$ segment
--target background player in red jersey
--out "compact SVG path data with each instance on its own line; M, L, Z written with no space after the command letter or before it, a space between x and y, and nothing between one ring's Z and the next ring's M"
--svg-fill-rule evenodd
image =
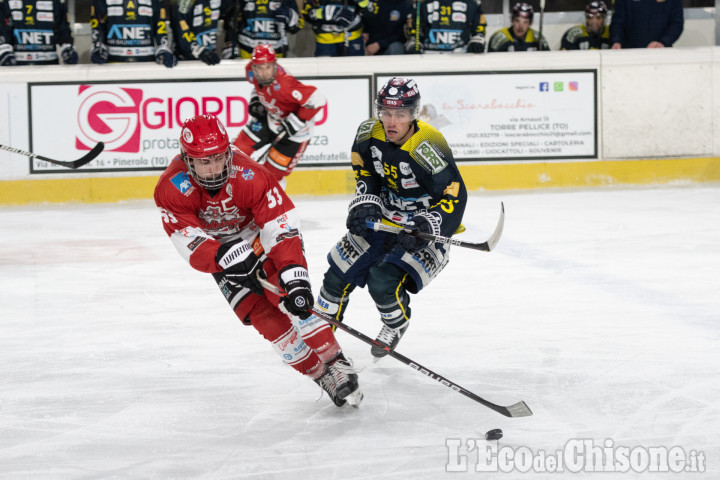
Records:
M328 394L337 406L348 404L357 406L362 398L356 374L342 352L329 325L313 316L309 318L313 300L299 229L299 217L292 202L275 180L265 169L230 145L224 126L213 115L195 116L183 124L181 135L181 151L162 174L153 195L162 216L164 228L179 253L197 270L211 273L234 312L244 324L253 326L275 349L291 367L315 380ZM258 272L289 293L281 299L263 289L256 276Z
M279 181L290 174L303 154L314 130L314 117L326 104L325 98L315 87L301 83L276 63L276 54L273 48L265 43L254 47L252 58L246 66L246 78L254 86L249 104L249 112L251 117L234 142L235 146L248 155L270 144L270 148L264 156L258 160Z

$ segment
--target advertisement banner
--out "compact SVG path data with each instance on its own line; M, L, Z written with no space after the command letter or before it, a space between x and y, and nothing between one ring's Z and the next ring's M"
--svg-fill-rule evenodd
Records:
M192 116L202 114L216 115L226 127L232 140L248 121L248 106L252 85L243 80L168 81L60 84L28 84L30 111L30 145L53 145L52 158L70 160L81 156L102 140L106 148L99 157L80 170L63 169L36 159L31 161L31 173L67 173L71 172L161 170L179 153L179 133L183 121ZM349 154L357 126L370 115L370 76L350 78L331 78L300 80L317 87L327 100L327 105L316 117L316 124L311 141L299 166L332 166L349 164Z
M597 158L597 121L596 70L576 70L574 71L500 72L436 74L414 74L409 76L418 82L422 106L420 118L441 131L452 149L457 161L560 159ZM378 75L376 84L378 89L392 76Z

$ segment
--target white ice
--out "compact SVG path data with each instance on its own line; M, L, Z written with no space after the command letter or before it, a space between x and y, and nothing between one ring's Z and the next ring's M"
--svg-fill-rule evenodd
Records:
M588 478L592 479L669 478L653 473L476 473L477 448L485 449L484 431L501 427L506 435L496 446L553 454L575 438L633 448L662 446L705 455L705 473L683 473L679 477L720 479L720 185L473 193L464 219L469 231L458 238L485 240L495 225L501 200L506 206L505 230L496 251L488 253L453 247L450 265L430 287L412 299L413 322L397 350L486 399L504 406L524 399L535 415L508 419L425 377L390 357L374 365L367 345L340 331L337 338L359 367L365 398L359 409L334 407L314 383L285 366L262 337L234 317L210 276L192 270L177 253L162 230L160 217L151 201L98 205L58 205L0 208L0 479L285 479ZM320 289L326 254L343 232L348 196L295 198L301 216L314 289ZM373 338L381 325L365 289L354 292L345 320Z

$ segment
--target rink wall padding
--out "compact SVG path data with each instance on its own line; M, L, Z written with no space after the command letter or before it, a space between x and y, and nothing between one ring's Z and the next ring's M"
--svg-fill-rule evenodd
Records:
M593 187L615 185L652 185L656 184L714 182L720 181L720 158L689 158L685 159L664 159L582 162L461 165L460 169L469 191L571 187ZM119 177L54 178L50 179L0 181L0 205L18 205L52 203L101 203L145 199L151 199L158 176ZM291 195L319 195L352 194L355 184L353 172L349 168L325 170L303 169L297 170L288 177L287 192Z

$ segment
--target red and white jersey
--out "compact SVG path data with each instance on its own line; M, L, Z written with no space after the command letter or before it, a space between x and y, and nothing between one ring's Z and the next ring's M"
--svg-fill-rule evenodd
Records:
M215 260L219 245L242 238L253 244L257 253L258 242L278 271L289 265L300 265L307 268L299 230L299 216L292 202L272 176L261 166L233 146L233 158L229 178L226 184L213 196L195 182L189 174L185 163L179 156L175 157L160 177L154 193L155 202L161 212L164 228L178 251L192 267L202 272L213 273L223 271Z
M256 94L268 113L269 124L277 126L280 119L285 118L288 114L293 113L300 119L306 122L308 127L307 138L312 132L316 114L326 106L326 98L313 86L303 84L291 75L285 72L281 66L277 65L276 77L272 83L266 86L260 86L255 77L250 62L246 66L246 79L255 86L252 95Z

